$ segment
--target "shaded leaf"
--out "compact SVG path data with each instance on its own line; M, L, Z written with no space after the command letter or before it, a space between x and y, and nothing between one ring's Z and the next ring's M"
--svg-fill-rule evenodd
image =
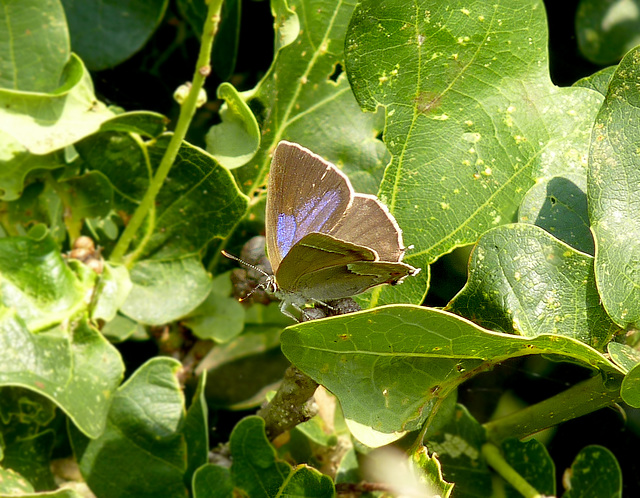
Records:
M578 250L591 255L594 255L594 245L588 215L586 188L586 174L569 173L565 176L557 176L545 179L537 183L526 194L518 210L518 221L522 223L529 223L534 224L544 229L558 239Z
M620 467L615 457L606 447L592 445L584 448L576 457L570 469L567 470L564 481L570 483L570 487L562 496L563 498L594 497L622 497L622 476Z
M640 138L638 127L633 124L640 122L639 95L635 90L635 83L640 75L638 64L640 49L634 49L622 60L611 81L606 98L598 115L593 130L588 175L588 191L589 213L596 246L595 271L597 286L604 306L613 321L623 328L640 323L640 189L640 159L637 153L637 143Z
M632 368L623 379L620 393L623 400L629 405L635 408L640 408L640 364Z
M455 415L448 424L425 442L429 452L437 454L442 470L444 480L455 484L455 496L469 497L474 496L492 496L491 474L481 453L481 447L486 441L483 428L469 413L465 407L458 405Z
M193 479L193 498L226 498L233 495L233 484L230 469L212 464L207 464L199 468L195 473Z
M578 47L582 55L591 62L602 65L615 63L623 57L625 53L640 43L640 20L638 15L640 4L639 0L581 0L576 13L575 23Z
M68 20L72 47L83 59L91 70L100 70L115 66L127 59L140 49L152 35L162 18L168 4L168 0L131 0L124 4L116 1L90 0L61 0Z
M75 430L70 430L72 446L83 476L94 493L99 496L126 497L189 496L182 480L187 467L187 449L182 430L184 422L184 399L176 375L181 363L169 358L158 357L150 360L138 369L116 392L109 413L105 432L95 439L88 439Z
M197 469L208 463L209 445L208 409L206 399L204 395L207 377L205 372L198 380L196 391L186 415L183 431L187 449L187 469L184 476L185 485L189 487Z
M464 316L487 328L531 337L543 334L556 334L577 339L597 349L602 349L618 329L608 316L601 304L593 273L593 258L583 253L576 251L536 226L525 224L514 224L499 227L487 232L479 241L471 256L468 282L456 297L448 304L447 309Z
M525 442L513 438L502 441L502 448L504 459L513 469L542 495L547 496L556 496L555 469L555 465L544 445L533 438ZM508 497L517 498L523 496L509 485L506 491Z

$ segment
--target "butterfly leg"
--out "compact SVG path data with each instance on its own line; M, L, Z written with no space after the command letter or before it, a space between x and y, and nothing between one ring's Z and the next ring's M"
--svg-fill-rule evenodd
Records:
M287 301L283 300L280 304L280 310L285 316L289 317L295 321L300 323L300 320L287 309L287 305L289 304ZM291 303L292 306L299 311L302 312L301 308L297 305L293 303Z

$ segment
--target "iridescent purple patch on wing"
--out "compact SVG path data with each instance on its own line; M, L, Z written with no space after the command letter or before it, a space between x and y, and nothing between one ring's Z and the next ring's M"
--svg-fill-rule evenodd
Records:
M329 232L323 228L340 204L341 200L340 193L334 190L325 192L322 197L316 197L307 200L299 207L297 213L293 216L282 213L278 214L276 231L278 248L282 258L288 253L292 246L309 233L314 232Z
M281 257L284 258L294 244L294 238L296 234L297 225L293 215L285 215L284 213L280 213L277 218L277 225L276 229L278 250L279 249Z

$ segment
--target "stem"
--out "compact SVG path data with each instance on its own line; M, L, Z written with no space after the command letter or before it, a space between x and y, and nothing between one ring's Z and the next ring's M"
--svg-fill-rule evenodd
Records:
M620 385L621 379L614 378L615 382L610 382L612 378L606 379L600 375L596 375L550 398L509 415L484 424L488 441L499 442L509 437L522 438L558 424L581 416L621 401L620 392Z
M520 494L526 498L540 497L542 495L522 477L514 468L509 465L503 457L498 447L490 443L487 443L482 446L481 451L488 464L506 481L514 487Z
M266 434L271 441L282 433L311 418L315 415L315 409L309 404L319 384L295 367L291 365L286 371L282 383L273 399L265 406L258 411L258 415L265 419Z
M153 206L156 198L176 158L189 126L195 114L198 95L203 87L206 77L210 74L211 68L210 63L213 41L218 28L223 0L210 0L206 19L201 40L200 52L198 58L189 95L181 106L179 117L175 129L165 153L145 195L123 232L110 257L111 262L121 263L132 241L150 210Z

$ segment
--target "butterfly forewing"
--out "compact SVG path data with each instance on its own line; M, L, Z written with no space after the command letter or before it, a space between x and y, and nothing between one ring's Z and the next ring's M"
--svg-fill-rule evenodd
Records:
M399 262L404 254L401 231L396 222L389 214L388 210L376 197L364 194L355 194L351 205L343 217L331 230L329 234L339 239L368 247L374 250L378 255L381 261Z
M328 232L336 225L350 205L353 195L353 190L346 176L325 160L296 144L281 140L274 152L271 168L267 194L266 221L267 252L274 272L276 272L282 260L302 237L312 232Z

